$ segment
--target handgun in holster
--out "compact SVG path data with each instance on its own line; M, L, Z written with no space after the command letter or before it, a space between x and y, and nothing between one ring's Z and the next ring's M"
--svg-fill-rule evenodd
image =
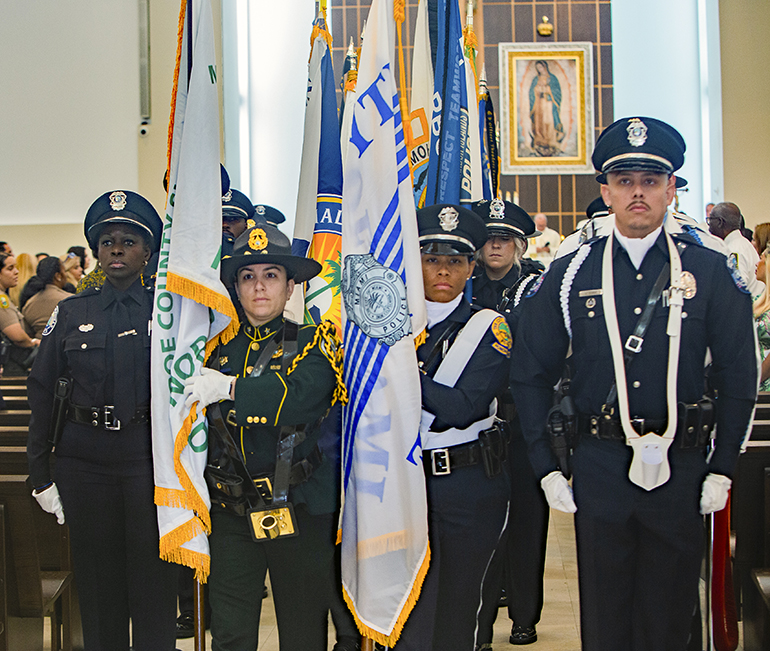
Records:
M559 467L564 476L569 479L571 475L569 460L573 443L576 426L576 412L573 399L568 395L563 395L560 401L548 412L547 424L552 449L557 459Z
M491 478L502 472L505 460L507 459L508 440L504 432L501 421L497 421L488 429L480 432L478 438L480 446L481 458L487 478Z
M70 397L72 388L72 382L70 378L62 377L57 380L54 392L53 410L49 435L49 443L55 448L61 437L67 417Z

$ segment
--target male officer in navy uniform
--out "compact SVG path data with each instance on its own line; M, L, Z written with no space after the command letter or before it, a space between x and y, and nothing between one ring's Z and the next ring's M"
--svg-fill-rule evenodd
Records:
M473 255L488 239L483 219L468 209L445 204L420 209L417 215L428 323L427 340L416 350L421 371L423 422L420 432L423 462L426 475L431 561L417 604L409 617L396 647L397 651L419 651L473 648L483 577L504 526L510 489L504 463L506 445L501 431L495 424L495 397L505 387L509 370L510 332L504 317L491 310L474 310L464 297L464 288L474 269Z
M511 484L511 497L506 530L485 578L483 601L476 641L477 648L491 648L493 625L497 615L502 589L512 626L509 642L518 645L533 643L537 640L536 625L539 621L543 603L543 582L549 509L529 461L523 436L510 391L507 386L498 397L498 418L505 421L509 431L508 467ZM534 221L525 210L511 202L495 199L474 204L472 209L484 219L489 238L480 251L473 277L473 304L497 310L505 314L511 328L515 328L513 307L518 303L526 289L545 269L539 261L521 257L527 251L527 239L538 235Z
M593 156L603 198L614 214L614 228L586 242L575 252L555 262L525 300L515 339L512 390L535 471L552 508L575 513L583 650L593 651L685 649L697 597L704 529L702 515L723 509L740 449L747 431L757 389L757 354L749 293L722 255L701 245L667 210L675 194L675 172L683 165L685 144L677 130L653 117L619 119L600 135ZM569 485L550 446L546 426L554 386L561 375L570 345L571 394L577 411L576 442L571 459L573 486ZM710 383L717 396L715 405L703 399L706 350L711 352ZM707 437L716 422L712 455L706 456Z

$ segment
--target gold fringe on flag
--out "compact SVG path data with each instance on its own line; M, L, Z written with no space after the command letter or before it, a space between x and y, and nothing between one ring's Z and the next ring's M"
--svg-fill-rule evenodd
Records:
M178 21L177 46L172 90L171 109L167 139L167 163L166 176L170 175L171 157L173 139L175 112L176 106L183 40L184 29L186 13L186 0L182 0L180 9L180 13ZM170 184L168 184L167 195L171 190Z

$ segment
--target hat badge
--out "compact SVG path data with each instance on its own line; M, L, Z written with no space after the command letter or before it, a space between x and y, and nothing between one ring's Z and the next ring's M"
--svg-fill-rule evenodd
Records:
M495 219L504 219L504 214L505 208L504 203L501 199L497 198L492 200L490 206L490 218Z
M263 205L259 205L255 207L256 213L256 214L263 215L266 213L265 207Z
M446 207L441 210L438 216L440 226L445 231L450 232L456 229L459 224L459 214L457 210L451 207Z
M253 228L256 226L256 222L252 219L247 219L246 224L247 228Z
M634 118L630 120L627 128L628 136L628 141L632 146L637 147L644 145L647 138L647 127L639 118Z
M260 228L257 228L252 230L249 236L249 248L256 251L262 251L268 246L268 237L264 230Z
M125 193L121 191L116 191L109 195L110 206L111 210L116 211L120 211L126 208L127 202L127 197Z
M232 199L232 192L233 191L229 190L222 196L222 200L225 202L230 202Z

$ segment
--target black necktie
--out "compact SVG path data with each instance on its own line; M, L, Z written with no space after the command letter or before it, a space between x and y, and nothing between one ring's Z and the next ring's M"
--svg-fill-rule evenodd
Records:
M112 330L116 337L114 344L114 393L113 397L116 416L121 422L122 426L128 425L136 410L135 385L135 360L138 353L136 345L139 334L131 326L131 320L128 308L123 301L131 300L126 295L116 297L113 308L112 317L113 326Z

